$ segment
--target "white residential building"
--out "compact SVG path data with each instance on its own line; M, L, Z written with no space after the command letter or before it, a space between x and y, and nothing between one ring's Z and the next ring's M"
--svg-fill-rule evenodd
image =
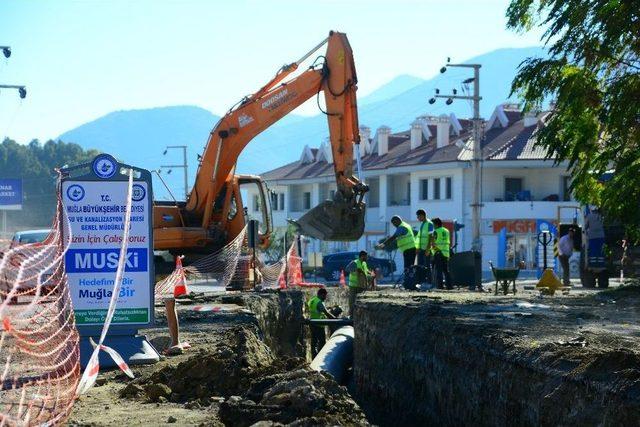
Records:
M444 220L455 220L465 226L457 235L457 251L471 250L471 207L473 186L471 166L471 121L459 119L451 114L438 116L420 116L411 123L409 130L394 133L386 126L379 127L372 136L369 128L361 127L361 150L365 181L371 187L365 199L367 203L365 235L357 242L309 242L306 251L372 250L379 240L394 230L389 221L394 214L417 226L415 211L423 208L429 217L439 217ZM569 192L570 177L565 162L555 165L553 159L545 160L546 150L535 146L536 131L543 125L547 113L523 115L517 104L503 104L496 107L490 118L485 123L482 147L483 156L481 226L483 271L489 269L488 260L509 266L523 259L530 269L536 268L537 236L539 225L556 221L560 206L578 206ZM330 146L326 140L316 149L304 147L300 160L261 174L273 192L272 199L274 227L286 227L288 218L295 219L323 200L331 198L335 190ZM561 209L562 220L570 220L573 214L572 209ZM256 197L250 195L250 213L258 210ZM500 230L505 228L501 238L506 241L499 243Z

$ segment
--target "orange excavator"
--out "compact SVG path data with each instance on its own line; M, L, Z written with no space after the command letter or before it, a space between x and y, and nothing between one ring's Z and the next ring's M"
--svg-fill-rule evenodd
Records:
M201 160L193 188L185 202L156 202L153 212L154 250L167 250L174 254L194 255L210 253L234 239L243 229L248 219L240 191L250 185L256 186L262 215L258 236L262 246L267 246L272 229L269 192L263 181L257 176L234 174L239 155L253 138L310 98L324 94L333 160L337 190L333 199L325 201L310 210L296 221L291 221L301 234L323 240L357 240L363 234L365 209L363 198L368 188L359 177L354 176L353 167L354 153L357 160L358 176L360 172L359 129L356 99L357 80L352 51L345 34L331 31L327 38L296 62L283 66L273 79L255 93L243 99L223 116L212 130ZM318 57L312 66L293 77L299 65L326 44L326 53Z

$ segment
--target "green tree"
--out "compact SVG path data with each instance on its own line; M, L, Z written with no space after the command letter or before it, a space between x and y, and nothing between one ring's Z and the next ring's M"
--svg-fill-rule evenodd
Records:
M0 178L18 178L23 180L23 209L19 211L8 211L7 215L9 230L29 228L45 228L50 226L55 212L56 200L56 177L55 168L82 163L90 160L98 154L98 150L83 150L79 145L71 143L48 141L43 145L38 140L34 140L27 145L19 144L12 140L7 138L0 145Z
M545 126L538 134L538 140L558 162L568 160L572 171L574 192L580 201L599 205L608 216L622 221L629 226L636 237L640 236L640 53L640 0L512 0L507 11L508 27L517 31L524 32L538 26L545 30L542 39L548 49L548 58L528 58L520 67L511 89L524 99L528 109L538 108L544 101L552 98L556 100L556 105ZM611 180L604 185L600 180L604 173L614 170Z

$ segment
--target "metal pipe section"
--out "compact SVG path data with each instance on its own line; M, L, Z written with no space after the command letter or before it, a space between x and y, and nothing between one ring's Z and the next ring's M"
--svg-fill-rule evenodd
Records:
M354 330L353 326L344 326L332 334L330 338L318 354L313 360L310 366L313 370L320 372L326 372L333 376L336 381L341 384L345 382L348 369L353 365L353 348Z

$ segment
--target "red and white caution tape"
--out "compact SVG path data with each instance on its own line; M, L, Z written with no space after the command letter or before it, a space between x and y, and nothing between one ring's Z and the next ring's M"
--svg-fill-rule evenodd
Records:
M131 218L132 200L133 170L130 170L128 183L124 230L114 285L113 291L105 320L99 342L95 347L90 359L84 371L77 388L77 395L85 393L92 387L96 380L99 372L99 354L100 350L106 351L126 374L133 378L133 374L119 354L113 349L103 345L106 336L114 315L121 286L124 272L129 236ZM126 370L121 366L120 361L123 363Z

